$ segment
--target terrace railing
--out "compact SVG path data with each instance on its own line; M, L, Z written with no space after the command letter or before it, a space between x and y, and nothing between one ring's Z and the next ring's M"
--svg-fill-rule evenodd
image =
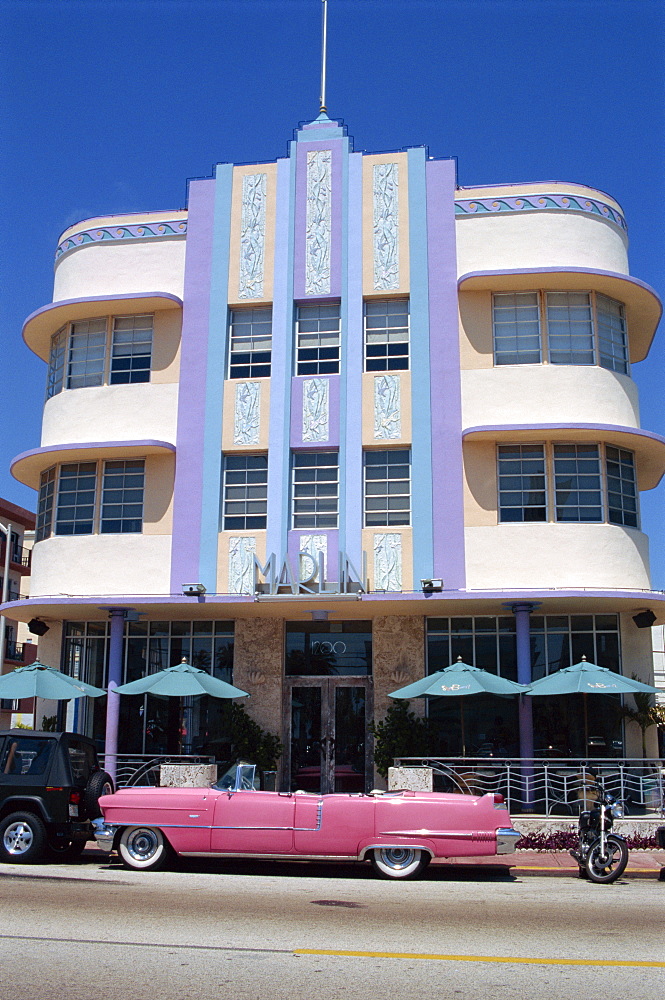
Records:
M116 787L125 787L134 785L155 786L159 784L159 769L162 764L203 764L215 763L215 758L207 755L163 754L116 754ZM103 753L100 757L100 766L105 768Z
M622 801L628 815L665 815L665 767L661 759L623 758L560 758L544 760L540 758L431 757L399 757L394 760L395 766L432 768L435 790L458 791L475 794L502 793L510 813L535 813L541 815L577 815L596 801L598 793L596 776L602 779L604 788Z

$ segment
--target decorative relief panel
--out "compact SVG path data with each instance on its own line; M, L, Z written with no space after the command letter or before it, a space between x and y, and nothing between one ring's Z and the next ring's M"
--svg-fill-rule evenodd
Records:
M399 439L401 435L401 408L400 377L396 375L383 375L374 377L374 439Z
M254 594L254 556L256 552L256 538L247 536L231 536L229 540L229 561L228 565L229 577L229 594Z
M382 533L374 535L374 589L386 591L402 591L402 536L398 533Z
M307 552L311 557L316 568L319 564L319 553L323 553L324 557L324 565L327 564L327 535L300 535L299 544L299 548L300 552ZM312 571L313 567L307 564L307 560L300 556L300 564L299 568L301 578L305 578Z
M303 380L302 441L307 442L327 441L329 437L329 379L315 378Z
M398 202L399 168L397 163L379 163L373 167L373 237L374 259L374 290L391 290L399 288L399 225Z
M244 299L262 298L264 291L264 269L267 173L243 175L241 221L239 281L239 298Z
M254 445L259 444L260 417L261 383L257 382L249 382L236 384L234 415L234 430L233 443L237 445Z
M332 193L332 155L330 150L319 150L307 152L305 267L305 292L309 295L329 294L331 285Z

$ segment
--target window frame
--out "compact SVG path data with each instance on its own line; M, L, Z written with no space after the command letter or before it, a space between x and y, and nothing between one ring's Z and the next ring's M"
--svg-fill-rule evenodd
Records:
M228 454L223 457L221 518L221 530L232 532L239 531L258 531L267 529L268 477L268 453L240 454ZM226 514L228 503L242 503L245 511L239 515ZM230 482L229 473L246 473L245 482ZM262 482L258 477L258 472L264 469L257 464L252 468L249 463L258 459L263 460L265 473ZM229 495L229 489L244 489L244 496L235 498ZM265 509L261 513L248 510L250 504L262 504ZM250 496L248 490L257 489L262 488L263 496ZM243 462L247 463L244 469L240 468L232 469L232 462ZM229 524L229 520L242 518L243 526ZM249 477L253 471L256 477L253 483ZM257 524L260 519L263 524Z
M271 376L272 370L272 305L248 306L229 309L228 330L228 371L227 378L231 380L254 379ZM270 322L270 332L269 337L270 345L267 350L253 348L254 340L259 339L259 335L253 335L253 325L260 323ZM234 342L249 338L251 345L249 350L240 351L234 348ZM249 326L249 334L234 334L234 328L238 325ZM268 319L252 319L253 313L263 312L268 314ZM234 361L234 357L245 354L249 356L247 362ZM249 323L238 324L237 317L250 316ZM245 374L239 374L234 371L242 366L250 370ZM255 360L254 356L260 354L268 354L267 360ZM253 369L267 369L267 371L256 371Z
M68 322L52 335L50 342L46 390L46 400L62 392L87 387L98 387L114 385L146 384L151 381L154 347L155 313L137 313L133 314L110 314L105 316L85 318ZM116 334L122 332L116 329L116 321L150 321L148 339L136 342L150 345L149 353L123 355L131 360L128 371L132 374L147 373L147 378L130 378L126 380L116 377L123 369L119 367L114 370L114 362L123 357L121 353L114 353L120 342L116 342ZM76 360L73 352L86 350L83 343L77 344L74 338L78 336L84 337L84 331L74 329L84 324L104 322L104 330L95 331L103 336L102 363L100 371L86 370L91 359ZM135 358L148 356L148 366L133 367L131 361ZM83 365L80 374L73 374L72 365ZM148 330L148 325L137 329ZM75 380L80 380L78 384L71 384ZM87 331L87 336L91 336L91 331Z
M375 298L365 300L363 306L364 356L364 371L374 373L404 371L410 370L410 300L408 296ZM385 327L380 327L369 328L368 321L373 306L386 305L385 314L377 312L377 316L385 315L386 321ZM404 314L396 312L392 315L406 315L406 326L389 325L390 313L390 305L394 306L404 304ZM385 339L374 341L378 345L385 346L385 352L381 354L376 354L370 357L369 350L370 346L369 335L377 336L385 331ZM390 364L391 357L390 350L391 343L398 345L404 345L405 350L401 352L394 352L392 356L394 361L404 360L405 364ZM405 338L391 341L390 332L405 331ZM380 361L385 361L384 365L380 365Z
M35 538L36 543L51 537L68 537L86 535L117 534L142 534L145 520L146 458L128 459L101 459L88 462L61 462L41 472L38 505L38 521ZM125 466L132 465L137 469L142 465L142 487L140 528L123 527L120 531L108 531L103 529L104 490L107 467L120 462ZM92 490L77 486L71 490L73 502L65 503L62 492L63 469L72 471L64 476L78 484L81 479L93 477ZM79 508L91 508L93 512L88 516L82 516ZM86 501L79 498L80 494L92 492L92 497ZM66 519L60 511L71 509L74 513ZM137 500L122 500L124 506L137 504ZM65 525L71 525L73 530L59 530ZM138 520L134 517L127 520ZM87 530L81 530L82 525Z
M293 452L291 462L291 526L293 530L337 530L339 522L339 451ZM335 478L315 475L310 479L305 478L304 473L307 469L318 470L334 470ZM297 510L299 501L306 503L310 500L312 504L312 511ZM330 502L330 498L334 498L334 510L325 510L324 505ZM325 492L325 484L334 484L334 491ZM302 491L300 496L296 495L299 486ZM322 459L313 463L307 459ZM307 492L307 487L311 487L311 492ZM334 523L325 524L326 520Z
M341 362L341 301L336 300L327 302L296 303L294 324L295 338L295 375L314 377L339 374ZM301 330L301 323L319 323L327 319L337 319L337 330ZM331 309L333 306L336 310L336 317L313 316L314 310ZM309 346L301 342L305 338L316 337L318 343ZM337 340L335 344L322 344L321 339L326 336ZM307 309L313 315L308 319L301 314ZM310 358L303 356L308 351L317 353ZM330 352L327 356L321 352Z
M548 289L537 288L529 290L492 292L492 336L493 362L495 367L529 364L563 365L601 368L631 377L628 333L625 303L606 294L590 289ZM538 316L538 331L539 361L530 358L523 360L500 360L501 351L497 351L497 308L501 308L496 301L502 297L530 296L537 296ZM576 296L587 295L591 333L591 360L553 360L553 335L549 325L554 322L549 310L557 307L553 301L550 306L548 298L557 295ZM604 301L609 304L609 308L602 309ZM610 317L608 323L600 318L605 316ZM580 308L582 304L572 304L573 308ZM519 339L516 327L514 336ZM615 313L612 306L618 307ZM617 316L613 323L612 316Z
M363 454L363 512L364 528L394 528L411 526L412 505L411 476L411 449L366 449ZM390 477L390 470L406 466L407 477ZM372 484L385 484L385 492L370 493L367 488ZM377 476L368 477L368 469L385 469L385 479ZM406 500L406 505L390 510L390 501L402 498ZM368 505L370 501L377 502L383 499L386 503L385 510L380 506L371 511ZM389 488L400 484L406 485L404 492ZM391 460L391 456L406 456L402 461ZM378 460L381 456L386 456L385 464ZM391 513L400 519L391 520Z

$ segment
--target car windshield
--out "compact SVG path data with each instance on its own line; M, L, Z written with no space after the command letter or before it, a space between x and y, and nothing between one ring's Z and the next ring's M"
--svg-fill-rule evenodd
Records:
M256 765L241 762L231 767L214 783L212 787L219 790L247 790L251 791L259 788L260 780L258 775L256 775Z
M0 764L0 772L4 774L21 775L37 775L45 773L49 760L54 741L27 737L18 737L7 740Z

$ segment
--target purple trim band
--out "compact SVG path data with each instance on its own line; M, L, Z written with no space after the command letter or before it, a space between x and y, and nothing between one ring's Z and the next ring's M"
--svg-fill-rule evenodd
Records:
M46 456L52 453L67 451L73 452L91 449L101 452L108 449L121 447L144 448L155 448L171 452L176 452L175 444L153 439L137 439L134 440L76 443L69 443L47 446L22 452L13 459L10 466L10 471L20 462L30 458L42 455Z
M183 302L179 297L173 294L159 291L149 292L105 295L84 297L55 301L39 308L29 315L24 322L22 330L25 338L25 332L28 325L36 319L55 310L65 309L73 305L88 303L143 300L158 298L172 301L182 308Z
M636 286L650 293L661 305L662 312L662 305L659 295L651 286L637 278L627 274L599 269L569 266L560 266L556 267L541 267L510 269L488 270L465 273L458 278L458 288L462 286L467 280L479 277L489 277L505 275L561 273L559 274L574 273L596 275L620 280Z
M187 219L183 220L172 220L150 223L93 227L82 231L60 242L55 253L56 262L64 256L72 251L89 244L110 241L120 241L173 238L183 238L187 231Z
M659 444L665 445L665 437L657 433L641 429L618 425L582 423L544 423L540 424L512 424L480 425L463 429L462 438L481 433L494 433L503 431L518 432L529 430L586 430L620 434L635 437L639 437L654 441Z
M430 388L432 432L433 556L433 575L444 579L446 585L457 588L465 585L463 466L461 437L462 419L459 342L457 305L455 221L453 209L455 185L455 164L453 160L427 161L426 168L430 338Z

